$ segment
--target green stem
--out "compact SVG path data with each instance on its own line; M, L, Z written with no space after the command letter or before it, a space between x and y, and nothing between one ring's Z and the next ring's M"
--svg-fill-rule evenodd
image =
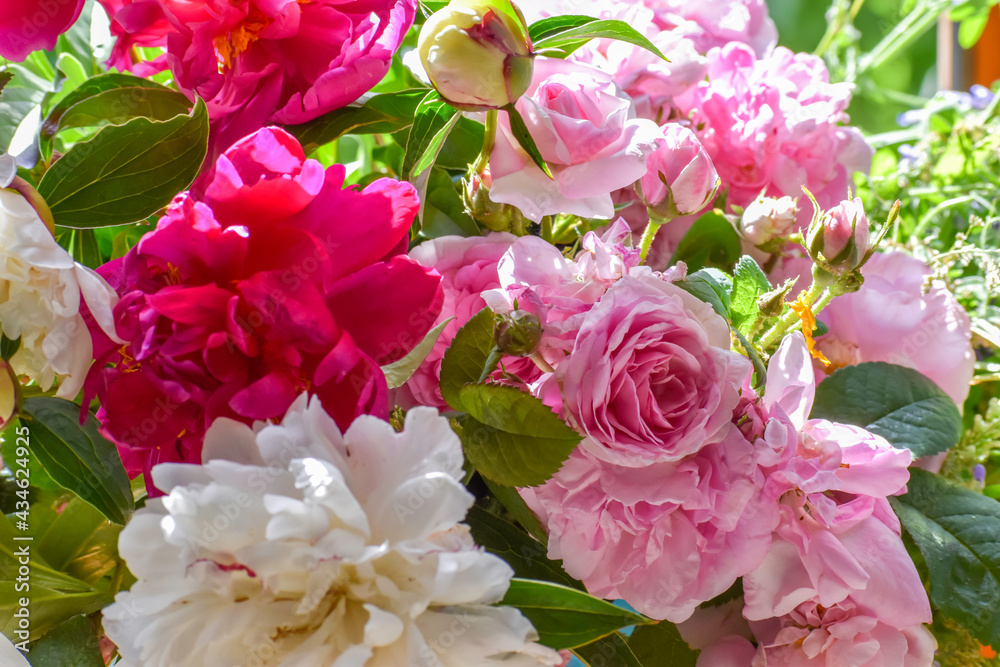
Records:
M499 111L494 109L487 110L483 147L481 152L476 162L473 166L473 173L478 174L482 174L488 166L494 145L497 131Z
M845 6L847 0L834 0L834 4L837 5L837 11L836 18L828 25L827 29L820 41L813 54L821 58L827 50L832 44L837 35L841 32L847 20L848 12Z
M931 2L922 3L912 11L870 52L863 58L858 69L859 79L861 74L870 72L892 58L919 38L936 23L941 13L949 8L951 4L950 0L935 0Z
M480 377L477 383L483 383L493 372L504 355L495 344L489 354Z
M670 220L663 217L648 208L649 221L642 237L640 244L640 257L641 261L645 261L653 241L659 229Z
M759 344L759 349L766 350L777 344L787 332L801 321L796 311L789 309L765 335ZM823 293L827 289L814 281L804 299L805 303L810 306L814 303L821 304L823 308L830 302ZM813 313L817 312L814 308Z

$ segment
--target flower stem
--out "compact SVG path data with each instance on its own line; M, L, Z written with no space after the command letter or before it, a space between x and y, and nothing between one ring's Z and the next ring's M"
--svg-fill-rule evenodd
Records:
M483 148L476 162L473 166L473 173L478 174L482 174L488 166L494 145L496 137L498 123L499 111L494 109L487 110Z
M642 237L640 244L640 257L641 261L645 262L650 248L655 237L659 229L670 220L663 217L648 209L649 221Z
M786 333L800 323L799 315L790 308L769 331L764 335L759 344L759 349L766 350L778 343ZM814 314L826 306L833 297L825 287L814 281L804 298L804 303L812 308Z

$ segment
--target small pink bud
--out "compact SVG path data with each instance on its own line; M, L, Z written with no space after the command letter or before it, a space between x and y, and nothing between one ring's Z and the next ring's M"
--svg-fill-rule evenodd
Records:
M640 181L639 188L644 204L667 218L673 218L698 212L710 203L718 190L720 181L713 162L696 136L691 130L677 123L668 123L662 127L663 140L657 150L647 156L647 173Z
M795 228L797 209L796 201L790 197L773 198L760 196L745 209L741 219L741 228L746 239L755 246L761 246L773 240L785 237L791 233Z

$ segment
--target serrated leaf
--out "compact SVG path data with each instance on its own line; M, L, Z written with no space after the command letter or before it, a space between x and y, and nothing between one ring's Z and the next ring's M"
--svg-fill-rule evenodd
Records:
M47 171L37 189L50 206L57 225L76 228L109 227L144 220L169 204L175 195L187 188L198 174L207 152L209 126L207 108L199 99L190 114L184 114L167 121L156 121L145 118L136 118L124 124L105 127L90 140L76 145Z
M54 628L38 641L31 645L30 650L26 655L32 667L104 667L105 663L103 658L99 639L88 617L80 615L63 622Z
M566 573L560 561L553 561L547 558L547 549L545 545L531 537L508 521L477 506L472 506L465 522L470 526L475 543L504 560L514 571L518 578L548 581L584 591L583 585Z
M494 339L494 315L489 308L484 308L467 322L457 333L443 358L440 380L440 386L443 398L454 410L465 411L458 392L464 384L479 382L484 372L485 366L496 347Z
M647 618L581 591L549 582L513 579L510 587L501 604L518 608L532 623L538 632L542 644L558 650L574 648L591 643L624 627L651 622Z
M625 637L619 633L614 633L586 645L573 649L573 653L588 667L657 667L661 665L666 666L670 664L657 661L642 664L628 645Z
M123 526L134 507L130 484L115 445L99 434L97 419L88 414L85 424L79 425L80 407L70 401L46 397L36 397L25 400L21 420L30 430L30 448L53 480L92 505L111 521Z
M405 384L424 361L433 349L445 327L455 318L451 317L437 325L426 335L422 341L405 356L397 361L382 367L382 371L385 375L389 388L394 389L398 388Z
M699 217L681 240L671 260L670 266L682 261L687 265L689 271L694 271L709 266L726 269L732 267L740 258L742 250L740 238L734 227L721 211L711 211Z
M307 123L285 128L299 140L308 155L318 147L336 140L346 134L374 134L393 133L410 127L413 123L417 107L428 94L428 89L420 88L376 95L369 98L361 106L351 106L336 110Z
M702 269L688 276L686 280L675 282L676 286L690 293L699 299L711 305L716 312L729 323L731 319L731 299L732 283L728 275L716 269Z
M642 665L669 665L673 667L696 667L699 651L690 648L680 635L676 625L667 621L662 621L655 624L645 625L637 628L627 641L629 647Z
M469 414L462 422L463 431L462 438L466 456L481 474L501 484L513 487L529 487L544 483L559 469L582 438L539 399L516 388L498 385L467 384L461 387L459 394L463 405Z
M552 50L560 52L561 57L566 57L582 46L594 39L611 39L626 42L644 48L663 60L668 60L651 41L626 22L618 20L596 20L552 34L534 43L534 51Z
M930 575L930 600L940 612L957 621L984 645L1000 645L1000 503L976 492L960 487L924 470L912 468L907 494L889 499L901 522L924 557Z
M758 302L759 297L771 290L771 285L765 273L750 256L742 256L735 269L732 289L730 310L732 314L732 324L742 334L749 335L760 313Z
M520 113L513 104L505 106L503 110L508 113L511 130L520 147L531 159L534 163L549 179L553 179L553 175L544 158L541 154L524 121Z
M856 425L883 437L896 447L910 449L915 457L928 456L942 452L956 445L961 438L963 429L961 414L952 399L931 380L915 370L882 362L867 362L837 370L819 384L810 417Z

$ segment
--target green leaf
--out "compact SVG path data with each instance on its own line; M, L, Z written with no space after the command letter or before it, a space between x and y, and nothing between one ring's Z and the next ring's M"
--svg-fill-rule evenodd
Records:
M748 256L742 256L735 269L731 299L732 324L742 334L749 335L760 313L758 298L771 290L771 285L766 275L757 264L755 260Z
M307 155L319 147L335 140L346 134L374 134L393 133L410 127L413 123L417 108L428 94L427 87L375 95L359 106L351 106L336 110L307 123L286 127L301 143Z
M889 499L901 522L913 539L925 560L930 575L930 600L938 610L961 624L984 645L1000 645L1000 502L951 483L938 476L920 469L911 468L907 494Z
M520 113L513 104L505 106L503 110L508 113L511 130L518 142L521 148L532 160L539 169L550 179L554 178L551 171L536 145Z
M62 129L94 126L106 123L115 124L124 123L136 117L143 117L163 121L188 113L191 105L187 97L181 93L151 81L126 74L110 73L88 79L51 109L41 128L42 140L49 139Z
M447 132L442 136L442 131L450 130L459 115L458 110L447 104L436 91L430 90L416 108L412 126L407 139L401 173L409 181L419 172L418 165L428 160L432 163L447 136ZM432 154L433 158L427 158L428 154Z
M541 543L547 545L548 537L546 530L537 517L528 506L515 488L503 485L484 477L480 477L489 489L491 495L500 502L513 519L532 536Z
M546 38L598 21L599 20L591 16L575 15L563 15L544 18L534 23L529 26L529 34L533 44L534 44Z
M99 512L90 505L78 498L73 498L36 539L36 551L54 568L92 585L96 584L116 567L118 556L117 543L122 527L111 523Z
M513 579L510 588L501 604L518 608L532 623L540 635L540 643L558 650L574 648L591 643L624 627L651 622L647 618L581 591L549 582Z
M711 305L715 311L727 321L731 321L731 300L732 282L728 275L716 269L702 269L688 276L686 280L675 282L675 285L687 291L699 299Z
M958 39L960 46L964 49L970 49L974 47L982 35L989 21L990 15L989 9L987 11L968 17L961 21L958 32Z
M466 522L470 527L476 544L502 559L513 568L517 578L549 581L580 590L584 590L583 585L566 573L560 562L548 559L546 546L528 535L513 524L502 518L485 510L477 505L470 509Z
M664 60L668 60L651 41L626 22L618 20L595 20L547 36L534 43L534 51L548 50L557 52L558 57L567 57L577 49L594 39L612 39L626 42L643 48Z
M689 647L680 634L676 625L667 621L662 621L658 623L638 627L626 642L642 665L669 665L673 667L695 667L699 652Z
M97 633L88 617L81 615L72 618L58 625L32 646L26 656L32 667L104 667L104 662Z
M516 388L498 385L477 385L467 384L460 388L460 398L469 415L461 421L463 430L462 438L466 456L481 474L501 484L514 487L529 487L544 483L559 469L582 438L539 399Z
M382 367L382 371L385 375L390 389L400 388L413 374L424 361L433 349L445 327L455 318L451 317L437 325L426 335L422 341L405 356L397 361Z
M0 336L0 356L4 361L8 361L19 351L22 340L21 336L13 340L7 337L5 333Z
M727 218L721 212L716 210L705 214L698 218L681 240L670 262L671 266L681 261L685 262L689 271L695 271L710 265L727 270L735 264L742 254L740 238L736 230Z
M80 408L74 403L57 398L38 397L26 399L22 411L22 422L30 428L30 447L52 479L93 506L113 522L123 526L134 507L130 484L115 445L99 434L97 420L89 414L83 426L79 424Z
M471 318L457 333L443 358L440 380L440 386L443 398L453 410L465 411L459 392L463 384L478 383L484 372L485 365L496 348L494 337L494 313L487 307Z
M8 71L0 71L0 101L4 100L3 99L3 90L13 77L12 73Z
M671 663L656 661L649 663L641 663L627 643L626 638L619 633L613 633L594 642L574 649L573 653L588 667L650 667L662 665L666 667Z
M6 66L2 74L14 76L3 87L3 95L0 99L0 151L4 151L8 148L17 128L36 106L40 104L51 89L51 81L37 74L24 65L12 64Z
M823 419L860 426L884 438L897 447L910 449L916 457L928 456L945 451L958 443L963 431L961 414L952 399L932 381L915 370L882 362L869 362L839 369L819 384L810 418Z
M207 109L204 102L199 99L190 115L184 114L163 122L138 117L124 124L105 127L91 140L77 144L48 170L37 188L50 207L57 225L78 228L109 227L144 220L168 204L176 194L187 188L198 174L207 152L209 126Z

